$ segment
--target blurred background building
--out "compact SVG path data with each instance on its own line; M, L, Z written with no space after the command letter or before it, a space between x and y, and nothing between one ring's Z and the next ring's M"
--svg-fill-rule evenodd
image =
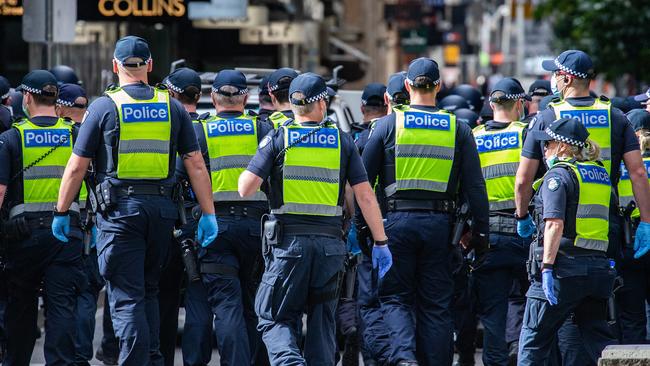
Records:
M539 5L557 0L0 0L0 72L14 84L30 69L65 63L77 70L90 93L97 95L113 80L111 61L114 42L123 35L132 34L143 36L150 42L154 60L153 82L159 81L168 73L173 60L185 59L187 65L201 71L214 71L228 67L275 68L285 66L327 74L337 65L344 65L340 76L348 81L346 88L360 89L367 82L384 81L389 74L405 68L409 61L420 56L430 56L442 64L445 86L467 83L486 89L502 75L514 75L526 83L544 74L539 61L553 55L553 28L548 18L535 19L534 12ZM35 2L58 4L58 15L68 16L74 27L74 37L62 43L26 42L23 38L24 29L32 26L25 10Z

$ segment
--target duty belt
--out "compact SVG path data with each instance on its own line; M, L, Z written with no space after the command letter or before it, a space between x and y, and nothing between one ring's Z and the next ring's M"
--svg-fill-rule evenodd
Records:
M36 213L40 212L45 213L51 213L54 209L54 204L50 203L29 203L25 204L19 204L11 208L9 214L9 220L19 215L27 213ZM73 202L70 207L68 211L79 213L80 210L78 202Z
M388 201L388 211L433 211L445 213L453 213L455 210L455 203L450 200L416 200L394 199Z
M118 197L130 196L135 195L150 195L157 196L172 197L173 190L173 186L153 185L148 185L144 184L142 185L116 186L116 190Z
M51 231L52 224L54 217L52 215L48 216L34 218L26 218L25 220L29 228L33 230L40 229L50 229ZM70 218L70 227L80 227L80 221L78 216L72 215Z
M306 235L325 236L332 237L337 239L341 239L343 234L341 229L336 227L327 226L307 225L282 225L282 234L285 236Z
M513 234L517 233L516 227L517 225L516 218L499 215L489 216L489 227L490 233Z
M242 216L255 218L259 218L268 211L257 207L244 206L240 205L233 205L215 204L215 214L219 216Z

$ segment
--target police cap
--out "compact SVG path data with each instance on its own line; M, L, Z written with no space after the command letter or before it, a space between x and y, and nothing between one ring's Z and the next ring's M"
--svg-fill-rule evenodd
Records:
M369 106L376 106L381 107L385 106L384 99L384 95L386 92L386 86L380 83L369 83L364 89L362 93L361 100L362 104Z
M470 106L470 110L476 111L480 110L483 104L483 97L480 91L476 88L468 84L462 84L455 87L451 90L449 94L453 94L458 95L466 99Z
M10 89L11 87L9 82L5 77L0 75L0 100L4 100L10 96Z
M648 101L649 98L650 100L650 87L645 93L637 95L634 98L634 100L640 102L644 102Z
M76 84L62 84L59 89L59 93L56 102L56 104L68 107L83 108L87 108L87 96L85 90L80 86ZM86 98L86 102L83 104L79 104L75 101L80 97Z
M472 128L476 127L478 123L479 115L475 112L467 108L459 108L454 111L455 117L456 115L456 120L465 123Z
M47 96L56 96L57 92L44 91L45 86L53 86L58 88L57 84L57 80L53 74L46 70L33 70L24 77L22 81L17 90L25 92Z
M49 70L56 78L59 84L60 85L68 83L69 84L81 84L79 79L74 70L70 67L66 65L58 65L53 67L53 68Z
M440 82L440 74L438 65L433 59L421 57L414 60L410 63L408 69L406 78L409 84L413 85L416 78L421 77L425 77L431 80L431 85L422 86L422 87L431 88L439 84Z
M628 119L631 123L635 131L642 130L640 129L650 130L650 113L644 109L634 109L627 113L626 115Z
M261 79L259 87L259 93L258 93L260 96L269 95L268 83L270 75L266 75Z
M549 80L540 79L536 79L530 86L528 91L529 95L534 96L546 96L551 94L552 92L550 82Z
M313 103L325 98L328 94L326 84L323 78L313 73L304 73L295 78L290 84L289 95L291 103L295 105L305 105ZM295 99L294 94L298 92L304 94L304 99Z
M213 93L221 94L226 96L243 95L248 93L246 78L242 72L237 70L226 69L220 71L216 76L213 82L212 89ZM235 92L226 92L220 89L225 86L231 86L236 88L238 90Z
M405 87L404 82L406 79L406 72L402 71L391 75L388 80L386 91L391 101L395 101L396 98L409 100L409 94Z
M440 108L453 112L457 109L464 108L470 108L469 102L464 98L458 95L454 95L452 94L442 98L438 104Z
M496 83L490 95L490 101L497 103L509 100L515 100L522 99L531 100L532 98L527 94L525 92L521 84L517 79L509 77L504 77ZM495 92L501 92L505 95L494 96Z
M171 90L180 94L184 94L188 87L196 87L200 93L201 87L201 81L200 77L197 72L192 69L188 68L179 68L175 70L163 80L163 83Z
M276 91L283 90L288 90L292 80L293 80L299 75L294 69L288 68L279 68L269 75L268 84L268 90L272 93Z
M554 72L559 71L583 79L592 78L594 75L594 69L592 60L585 52L578 50L568 50L563 52L553 60L544 60L542 63L542 67L547 71Z
M536 139L540 141L548 141L552 140L566 143L573 146L582 147L586 147L586 141L589 135L589 132L579 119L575 118L560 118L551 123L544 131L533 131L531 132Z
M133 36L126 36L117 41L114 53L114 57L122 66L129 67L139 67L149 63L151 59L151 55L147 41L141 37Z

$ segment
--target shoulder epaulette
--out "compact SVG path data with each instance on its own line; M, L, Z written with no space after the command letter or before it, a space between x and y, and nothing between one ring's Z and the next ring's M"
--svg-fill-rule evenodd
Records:
M113 83L110 83L106 88L104 92L106 93L108 92L112 92L118 90L120 87L117 85Z
M253 110L249 110L245 113L248 113L246 114L252 117L256 117L260 115L255 111Z
M562 101L562 98L559 96L555 96L555 97L551 99L550 103L558 103Z
M197 120L200 121L204 121L210 118L210 112L205 112L197 117Z
M76 123L73 121L68 117L63 117L62 119L65 124L73 125Z
M153 87L156 89L163 91L165 91L169 89L166 84L162 83L158 83Z
M24 124L28 122L28 119L25 117L21 117L13 122L12 125L14 127Z
M601 101L605 102L609 102L610 100L609 98L604 95L600 95L599 98Z

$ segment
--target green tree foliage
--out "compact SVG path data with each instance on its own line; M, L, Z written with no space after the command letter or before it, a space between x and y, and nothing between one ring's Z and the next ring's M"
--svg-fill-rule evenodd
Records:
M605 76L608 80L612 81L626 73L631 75L638 81L650 82L650 0L542 0L536 9L536 17L543 19L549 19L553 26L555 37L554 47L559 51L567 49L579 49L588 53L593 59L597 73Z

